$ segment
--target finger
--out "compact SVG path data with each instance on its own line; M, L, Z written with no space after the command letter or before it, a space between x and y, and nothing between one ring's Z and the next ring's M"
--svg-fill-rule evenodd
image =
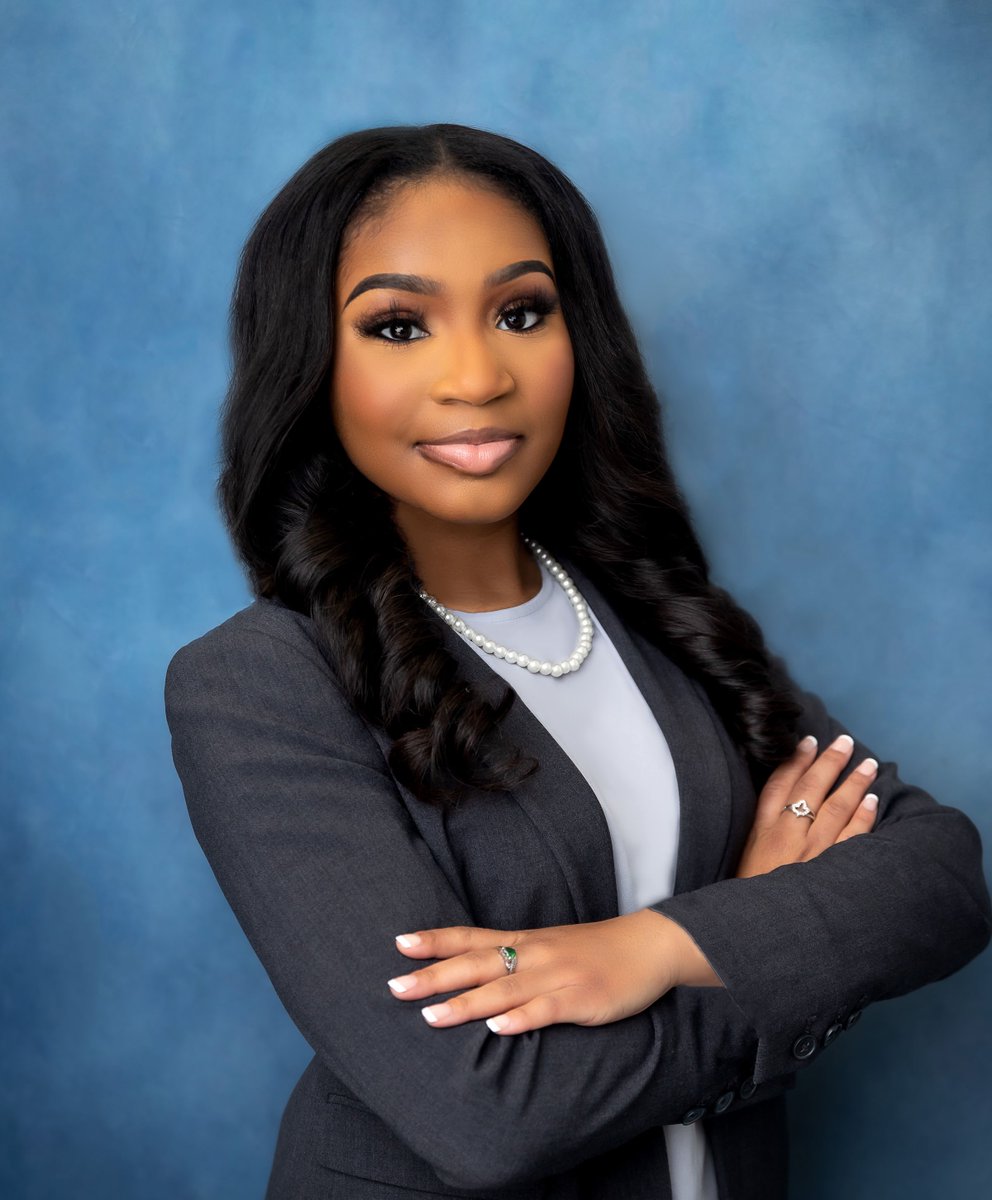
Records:
M492 945L483 950L470 951L420 969L412 973L398 976L386 981L395 995L403 999L420 999L438 994L475 986L498 979L507 973L504 961L496 946Z
M857 767L822 803L816 813L816 817L808 837L809 853L816 854L835 842L841 831L845 828L860 804L869 787L877 776L878 762L872 758L865 758Z
M817 811L840 774L849 762L853 749L853 738L846 734L842 734L831 743L802 775L791 790L787 803L804 800L813 811Z
M570 1023L588 1025L601 1023L591 1013L591 1005L584 996L581 989L569 988L543 994L526 1003L487 1019L486 1023L493 1032L502 1035L515 1034L538 1029L557 1023Z
M809 767L814 758L817 746L816 738L809 734L799 742L792 755L777 767L769 776L758 799L754 823L759 828L772 824L777 818L795 785Z
M396 935L396 949L412 958L445 958L475 950L502 945L515 945L524 937L524 931L510 931L468 926L449 926Z
M440 1027L462 1024L471 1020L485 1019L530 1002L537 996L560 988L562 978L552 971L538 969L520 975L514 974L476 988L437 1004L429 1005L421 1010L427 1023Z
M877 816L878 796L870 792L861 801L849 822L836 838L834 844L871 831L874 826Z

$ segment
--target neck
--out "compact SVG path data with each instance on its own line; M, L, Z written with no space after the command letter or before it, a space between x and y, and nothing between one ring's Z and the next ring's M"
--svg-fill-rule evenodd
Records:
M531 552L521 539L516 513L500 522L475 525L443 522L419 512L411 513L398 506L393 516L409 548L423 588L444 606L466 612L483 612L520 605L537 594L542 584L541 571Z

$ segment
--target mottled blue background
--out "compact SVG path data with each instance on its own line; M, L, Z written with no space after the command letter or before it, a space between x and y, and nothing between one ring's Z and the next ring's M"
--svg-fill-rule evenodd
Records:
M663 400L675 460L718 577L755 613L798 677L910 779L970 813L990 845L992 490L989 486L992 298L992 5L986 0L768 0L667 3L380 3L9 0L2 4L2 143L3 483L3 1029L1 1193L12 1200L47 1197L235 1200L262 1195L282 1104L310 1052L278 1003L195 843L171 762L160 689L170 654L249 600L214 507L215 418L226 375L225 315L237 252L255 216L298 164L338 133L375 124L452 120L499 130L537 147L567 171L599 211L625 297ZM801 1079L791 1101L795 1195L810 1200L991 1195L988 1007L992 955L938 985L879 1006Z

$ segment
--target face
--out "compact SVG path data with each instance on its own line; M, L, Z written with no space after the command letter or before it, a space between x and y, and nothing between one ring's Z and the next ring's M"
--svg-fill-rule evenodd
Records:
M335 330L331 406L334 427L355 467L393 499L394 517L400 529L438 530L440 525L489 526L509 520L546 472L560 445L572 391L574 369L571 342L560 310L549 246L536 220L515 203L484 188L449 178L401 186L382 214L346 238L335 281Z

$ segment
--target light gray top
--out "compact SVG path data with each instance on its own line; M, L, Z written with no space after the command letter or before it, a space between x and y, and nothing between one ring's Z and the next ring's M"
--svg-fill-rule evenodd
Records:
M595 631L591 651L579 671L557 678L535 674L488 653L470 641L465 641L496 671L511 684L526 706L551 734L587 780L604 810L612 841L620 914L636 911L673 895L679 832L679 792L673 762L666 739L637 686L590 606ZM542 563L542 588L534 598L512 608L474 613L451 609L476 631L512 650L555 662L569 657L579 633L576 615L564 591ZM702 1123L664 1125L674 1200L717 1200L715 1175Z

